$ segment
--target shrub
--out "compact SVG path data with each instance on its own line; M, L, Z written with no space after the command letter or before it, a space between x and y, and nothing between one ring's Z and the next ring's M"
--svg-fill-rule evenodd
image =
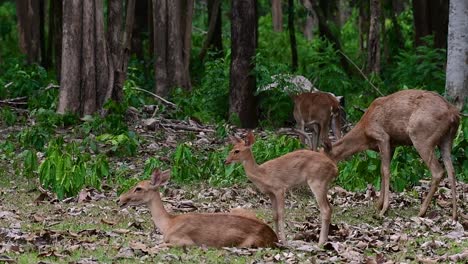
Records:
M83 153L81 147L75 142L65 144L62 138L58 138L49 142L49 146L46 152L46 157L39 167L39 178L42 185L56 193L59 199L76 195L82 188L88 186L100 189L101 180L109 175L109 166L106 157L102 155L98 155L94 157L87 153Z

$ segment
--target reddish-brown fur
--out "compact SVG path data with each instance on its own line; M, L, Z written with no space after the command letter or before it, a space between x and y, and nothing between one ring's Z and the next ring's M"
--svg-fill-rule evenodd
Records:
M322 143L326 152L329 152L331 147L331 143L328 135L330 122L332 122L332 128L334 135L338 140L341 136L340 107L338 100L332 95L328 93L318 92L308 92L293 97L294 103L294 117L299 129L304 132L305 127L307 127L313 132L312 142L309 142L310 146L313 150L317 150L320 141ZM304 141L304 137L300 135L301 141ZM314 127L318 128L315 131Z
M338 171L335 163L323 153L307 150L299 150L287 154L259 165L255 161L251 149L254 139L253 133L249 132L244 140L238 138L232 137L234 146L226 160L227 164L234 162L241 162L249 179L259 188L261 192L266 193L271 199L276 230L281 240L285 243L286 239L284 229L284 218L285 196L287 190L292 187L301 184L307 183L314 194L320 210L322 224L320 233L319 244L325 243L328 237L328 231L332 213L332 209L328 200L327 195L329 184L337 175Z
M385 97L377 98L370 106L361 119L351 131L333 145L330 155L336 162L363 150L370 149L380 152L381 157L382 191L377 205L382 216L389 207L389 189L390 167L391 158L395 147L401 145L413 145L432 173L432 180L430 190L420 209L419 216L424 216L432 198L444 174L444 170L435 156L435 147L438 146L451 184L452 192L452 218L456 219L457 215L456 202L456 185L453 165L451 159L451 153L452 143L458 129L460 117L458 110L439 95L433 92L418 90L404 90Z
M232 213L190 213L179 215L171 215L164 209L159 192L159 186L167 182L170 176L168 171L164 172L154 171L151 181L142 181L129 191L123 194L119 198L119 203L121 207L131 205L135 206L146 205L150 208L153 222L159 229L163 235L165 243L170 246L189 246L193 245L215 247L275 247L278 239L275 233L268 225L256 218L254 214L244 209L237 209Z

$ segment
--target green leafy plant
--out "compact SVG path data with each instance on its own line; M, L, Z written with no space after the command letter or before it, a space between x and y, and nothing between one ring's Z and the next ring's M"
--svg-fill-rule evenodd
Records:
M39 167L39 178L42 185L56 193L59 199L75 195L84 187L91 186L99 189L103 178L109 176L109 165L105 156L99 155L94 157L87 153L83 153L81 147L75 142L65 144L62 137L50 141L49 146L46 152L46 157Z
M129 131L124 133L116 135L108 134L103 134L96 137L96 140L102 142L111 146L110 150L115 154L120 157L129 156L133 156L136 154L139 144L137 136L133 131Z
M17 137L23 148L33 148L39 151L45 150L44 149L45 144L49 141L52 136L53 130L50 126L34 125L35 126L28 127L24 129L19 133Z
M11 126L15 124L18 118L17 114L9 108L5 107L1 107L3 108L0 108L0 120L6 124L6 125Z
M31 178L29 179L34 178L36 172L38 167L38 162L35 150L31 150L27 149L28 150L24 150L20 155L20 159L21 157L23 160L23 169L22 173L24 177Z

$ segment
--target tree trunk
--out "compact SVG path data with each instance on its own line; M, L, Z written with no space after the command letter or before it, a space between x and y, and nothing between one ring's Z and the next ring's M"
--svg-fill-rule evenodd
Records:
M154 19L153 18L154 14L153 9L153 2L152 0L148 0L148 6L147 4L148 14L148 18L147 16L148 22L147 20L149 34L148 47L148 53L150 58L154 58L154 27L153 23Z
M61 72L61 85L57 112L61 113L70 112L82 115L89 115L101 110L105 102L111 98L118 101L122 99L122 89L125 78L130 46L134 15L135 0L128 0L127 5L127 17L125 30L122 35L122 5L119 0L109 0L109 16L107 41L104 26L104 0L82 1L75 0L71 1L64 1L63 16L63 44L62 54L63 60Z
M50 58L49 54L46 53L47 43L46 45L46 40L45 27L46 29L45 20L45 14L46 2L43 0L39 0L39 28L40 48L41 59L40 63L44 68L48 69L50 66Z
M211 47L216 53L216 57L221 57L223 50L222 40L221 7L221 0L208 0L208 29L206 38L202 48L199 55L199 59L203 60L207 52Z
M302 2L307 13L305 22L303 28L303 33L305 38L310 42L313 38L313 32L314 28L318 25L317 16L312 5L311 0L302 0Z
M26 56L28 63L41 63L41 44L40 25L41 27L40 18L40 1L34 0L16 0L16 4L18 21L18 25L19 41L20 49Z
M186 82L186 88L191 89L190 74L190 65L191 49L192 41L191 43L192 33L192 25L194 6L194 0L187 0L185 3L185 16L182 17L186 20L181 22L185 23L182 31L183 33L183 53L184 73Z
M75 113L79 113L80 109L81 63L82 31L82 7L83 5L81 0L68 0L63 3L63 31L62 58L66 58L61 65L61 75L59 99L57 113L63 113L70 112Z
M358 22L359 34L359 45L361 53L367 55L365 51L367 50L367 44L369 29L369 1L361 0L359 2L359 18Z
M154 18L154 41L156 58L155 69L156 93L164 97L168 95L172 87L181 87L187 90L191 88L190 79L188 68L184 66L184 51L183 53L185 32L185 21L182 25L182 0L168 1L170 0L153 0Z
M282 9L281 0L271 0L272 8L272 14L273 26L273 30L276 32L281 32L283 29L282 13Z
M451 0L450 3L449 24L448 33L448 49L446 75L446 96L461 110L468 97L468 17L468 2L464 0Z
M294 0L288 0L288 29L290 38L291 56L292 66L292 70L293 72L297 70L298 64L297 46L295 34L294 21Z
M368 61L367 65L368 73L373 73L378 75L380 72L380 27L381 5L380 0L370 0L370 24L368 44L368 56L367 61Z
M230 71L230 84L229 113L231 118L238 117L242 127L247 128L252 128L256 127L258 123L257 110L257 100L254 94L256 89L256 80L253 73L254 65L253 57L254 59L257 43L257 1L247 0L233 0L231 10L232 14L231 29L232 53Z
M167 16L167 9L166 0L152 0L153 6L153 15L154 23L153 21L154 35L154 52L156 56L155 65L155 77L156 93L161 96L165 97L169 94L169 90L171 86L168 79L168 71L166 63L167 59L167 33L168 29Z
M51 34L50 31L52 31L52 42L54 54L56 77L59 82L61 79L61 67L62 45L62 35L63 29L62 31L63 4L63 0L50 0L52 11L50 12L50 16L53 17L53 24L52 28L49 28L49 34Z

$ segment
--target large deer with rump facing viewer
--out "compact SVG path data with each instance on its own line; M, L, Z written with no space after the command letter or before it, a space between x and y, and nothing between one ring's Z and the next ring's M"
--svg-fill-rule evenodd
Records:
M312 142L308 142L310 148L316 151L319 146L320 141L321 142L326 152L329 152L331 148L331 143L328 135L329 133L329 126L331 122L333 133L337 139L341 138L341 128L340 105L336 97L328 93L322 92L308 92L293 96L294 106L293 114L299 130L304 133L307 126L312 131ZM304 144L304 136L300 135L300 139Z
M190 213L178 215L171 215L164 209L159 192L159 186L167 183L170 177L169 171L160 172L159 170L155 170L150 181L143 181L139 183L133 188L119 197L119 204L122 208L130 205L134 206L147 205L151 212L153 222L159 229L163 235L165 243L169 246L189 246L193 245L215 247L275 247L278 239L275 233L268 225L256 218L254 214L244 209L237 209L232 213Z
M401 145L413 145L431 172L432 178L430 189L420 208L419 216L424 216L432 198L444 174L444 170L435 155L435 147L438 146L451 184L452 196L452 219L457 219L456 188L455 175L451 157L452 144L458 128L460 119L459 111L441 96L433 92L418 90L403 90L387 96L378 98L373 101L361 119L351 131L333 145L330 157L336 161L342 160L358 152L368 149L379 151L381 158L381 193L376 206L380 211L380 215L384 215L389 206L390 164L395 147Z
M275 223L276 231L283 243L287 243L284 228L284 219L285 196L287 190L292 187L300 184L307 183L314 194L320 210L321 220L321 228L319 240L319 244L325 243L328 237L329 226L331 219L332 209L327 197L329 183L337 176L338 172L336 165L330 158L323 153L307 150L298 150L287 154L259 165L255 161L251 148L255 140L253 134L250 130L244 140L236 137L231 137L231 140L234 145L226 160L226 164L237 162L242 163L248 177L263 193L267 194L270 198L273 210L273 218Z

